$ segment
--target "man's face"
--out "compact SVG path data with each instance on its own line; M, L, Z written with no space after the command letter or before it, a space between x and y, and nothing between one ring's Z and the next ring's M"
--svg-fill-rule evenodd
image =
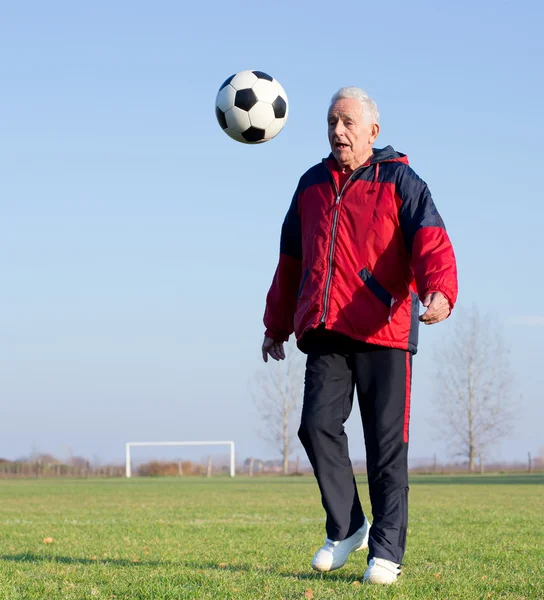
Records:
M328 136L333 155L342 169L354 170L363 164L372 153L372 146L379 133L379 126L375 123L370 123L363 119L361 102L354 98L342 98L332 105L328 114Z

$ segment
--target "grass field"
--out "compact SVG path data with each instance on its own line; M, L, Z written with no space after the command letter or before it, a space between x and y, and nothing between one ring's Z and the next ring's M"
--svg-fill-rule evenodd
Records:
M100 480L0 481L0 599L186 599L336 599L369 598L422 599L544 599L544 475L494 476L462 477L412 476L409 536L403 575L396 586L381 588L361 584L366 560L365 551L353 555L343 569L327 575L316 574L308 567L313 554L324 538L324 517L313 476L282 478ZM365 479L359 481L365 509L368 505Z

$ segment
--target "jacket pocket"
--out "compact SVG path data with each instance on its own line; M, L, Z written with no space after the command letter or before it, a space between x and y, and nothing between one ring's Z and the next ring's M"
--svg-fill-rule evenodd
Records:
M307 279L309 275L310 270L308 267L305 271L300 284L297 295L297 300L299 300L302 294L303 289Z
M359 276L371 292L390 310L395 301L395 300L391 294L376 280L367 267L365 267L359 272Z

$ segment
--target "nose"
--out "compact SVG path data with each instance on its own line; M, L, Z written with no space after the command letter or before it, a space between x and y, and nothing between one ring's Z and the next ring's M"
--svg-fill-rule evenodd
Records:
M345 128L343 122L339 119L336 123L333 129L333 131L334 135L338 136L344 132Z

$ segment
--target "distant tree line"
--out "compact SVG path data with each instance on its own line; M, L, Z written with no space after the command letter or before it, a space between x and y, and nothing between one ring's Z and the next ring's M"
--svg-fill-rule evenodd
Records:
M125 477L125 464L115 464L93 465L86 459L75 457L68 462L60 461L49 455L42 455L29 459L25 458L13 461L0 458L0 478L92 478ZM147 461L133 467L133 475L144 477L197 477L228 476L230 468L228 458L216 457L213 462L210 457L205 462L184 461ZM313 474L307 460L301 461L299 457L286 463L283 459L267 460L254 457L249 457L237 464L236 475L263 476L284 475L287 468L287 475L298 476ZM497 473L544 472L544 447L538 456L528 455L527 461L505 461L486 464L478 462L476 471ZM428 474L455 474L467 472L467 460L454 462L440 461L435 457L414 462L409 469L411 473ZM353 460L354 472L358 475L366 475L366 463L362 460Z
M94 465L88 460L80 457L73 457L68 461L64 462L48 454L42 454L26 458L22 458L12 461L0 457L0 478L41 478L64 477L118 477L125 475L125 465L114 464Z

